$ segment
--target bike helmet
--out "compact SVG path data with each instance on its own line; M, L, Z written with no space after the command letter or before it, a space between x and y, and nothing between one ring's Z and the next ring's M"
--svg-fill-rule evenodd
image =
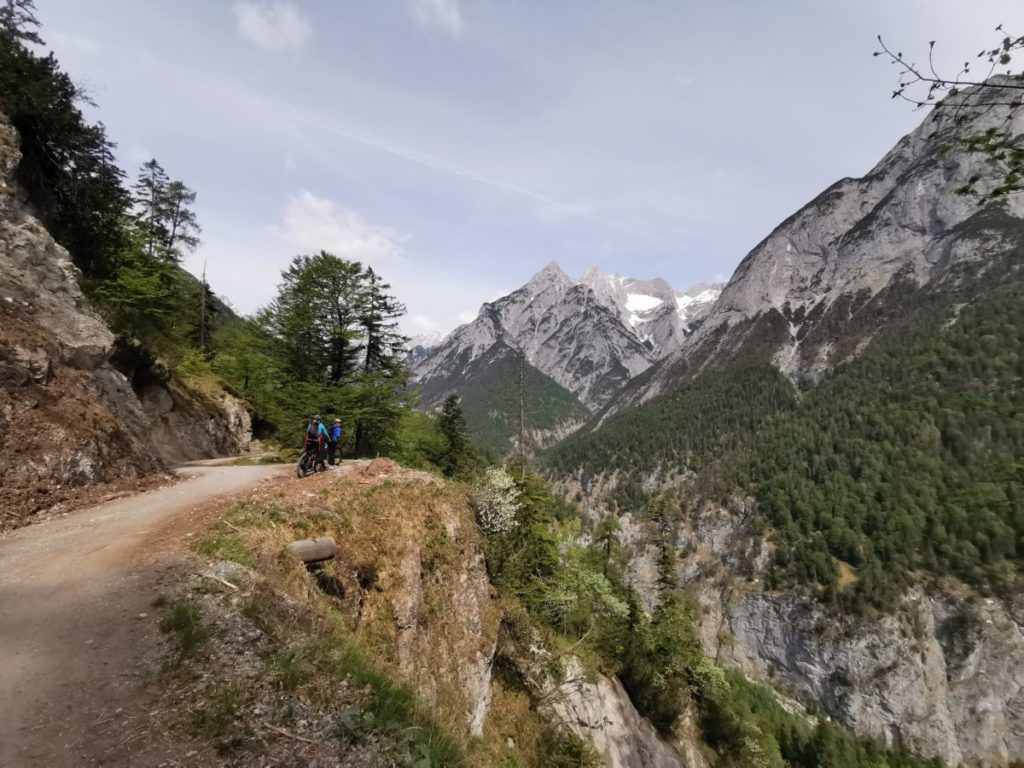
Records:
M316 422L320 422L322 418L318 415L314 415L311 417L311 421Z

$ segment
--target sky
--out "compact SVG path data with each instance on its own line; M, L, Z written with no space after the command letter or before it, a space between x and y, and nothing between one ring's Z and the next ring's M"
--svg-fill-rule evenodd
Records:
M446 331L474 317L481 303L510 292L553 259L574 276L591 266L640 278L664 277L679 291L699 282L726 280L740 260L780 222L840 177L863 175L925 115L889 98L898 72L873 52L878 34L912 58L926 57L928 40L936 40L937 60L952 69L996 40L995 25L1024 30L1024 3L1019 0L644 0L35 0L45 43L97 104L87 113L104 124L130 177L151 156L195 191L203 243L185 262L196 275L206 266L210 286L242 312L251 313L274 297L281 272L295 255L324 250L373 265L407 306L406 333Z

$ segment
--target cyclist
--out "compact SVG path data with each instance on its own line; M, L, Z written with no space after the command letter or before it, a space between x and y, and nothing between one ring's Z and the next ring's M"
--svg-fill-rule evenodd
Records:
M329 430L328 447L328 462L331 466L335 466L336 454L340 462L340 453L338 453L339 444L341 437L341 420L336 418Z
M316 441L317 445L317 451L316 464L323 464L324 458L324 451L326 443L329 439L329 434L319 415L313 415L306 429L306 438L307 442Z

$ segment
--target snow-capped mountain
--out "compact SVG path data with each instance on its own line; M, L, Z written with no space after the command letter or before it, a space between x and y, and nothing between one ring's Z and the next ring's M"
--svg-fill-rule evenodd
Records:
M664 280L639 280L590 269L579 279L570 278L554 261L535 274L527 284L507 296L483 305L477 319L456 329L438 347L414 365L413 373L429 402L440 398L471 371L471 367L499 342L523 354L527 363L573 394L590 409L602 406L628 381L649 368L655 362L675 350L717 295L718 286L704 286L679 294Z
M409 338L408 347L407 360L410 365L414 365L426 357L434 348L438 346L444 341L446 334L438 330L433 330L423 333L414 335Z
M640 280L613 273L607 275L592 266L578 281L592 289L599 301L617 309L621 321L659 358L671 353L680 347L684 338L691 332L718 297L722 285L699 284L682 293L675 291L664 279Z

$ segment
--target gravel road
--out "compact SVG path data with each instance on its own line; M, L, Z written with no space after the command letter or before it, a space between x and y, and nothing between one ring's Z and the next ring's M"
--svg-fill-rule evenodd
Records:
M168 747L144 733L143 709L153 704L140 683L159 641L151 606L160 589L161 577L182 564L182 543L197 526L196 511L216 498L241 491L284 470L273 466L189 466L178 472L188 478L166 487L69 514L0 536L0 766L160 765Z

